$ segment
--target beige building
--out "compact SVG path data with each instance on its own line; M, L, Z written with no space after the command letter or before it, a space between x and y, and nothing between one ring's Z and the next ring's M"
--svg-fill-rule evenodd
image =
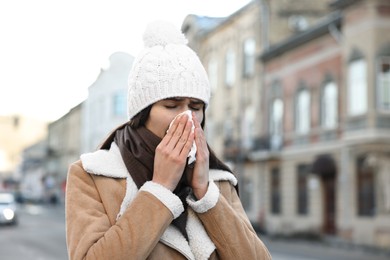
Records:
M231 163L238 174L240 183L240 197L251 221L271 234L284 236L301 235L334 236L352 243L388 248L390 244L390 141L390 93L389 85L390 29L390 2L385 0L289 1L254 1L225 19L218 19L191 15L186 18L182 27L192 45L197 51L208 72L213 90L206 123L209 142L218 154Z
M263 48L261 40L261 15L258 3L253 1L227 18L210 18L191 15L186 18L182 27L189 40L191 46L196 50L208 73L212 90L210 105L207 111L206 124L209 143L219 157L223 158L230 164L240 176L241 195L245 207L251 219L257 219L258 206L262 195L258 194L252 197L248 194L262 191L254 188L260 181L261 175L256 174L256 165L249 165L243 170L244 161L241 155L242 149L246 149L251 147L255 138L255 133L260 131L261 122L256 117L256 113L259 109L261 95L260 88L260 76L257 72L260 68L256 58ZM251 203L251 198L256 198L256 203Z
M263 135L272 137L277 136L282 140L278 154L266 149L257 159L263 165L267 183L265 215L265 223L269 233L287 235L302 234L335 235L349 242L386 248L390 248L390 120L390 55L390 2L381 0L350 1L341 0L333 2L334 12L307 30L287 39L264 52L261 57L264 64L264 99L263 108L268 118L267 124L263 129Z
M46 171L45 176L49 177L53 179L57 187L61 187L65 183L69 166L73 162L79 159L81 151L81 132L82 104L81 102L80 104L71 109L69 112L57 120L49 124L47 139L47 149L48 151L46 163Z
M260 135L264 124L262 109L263 96L262 91L262 84L263 67L258 58L263 51L268 48L270 42L275 42L294 34L303 28L299 28L290 21L297 15L308 27L328 9L327 1L294 1L294 5L289 4L289 1L252 1L228 17L222 18L207 17L192 15L187 16L183 23L182 28L188 39L190 46L196 50L208 73L212 89L211 101L207 114L206 130L211 147L215 150L216 154L232 165L239 178L240 186L240 196L249 217L253 223L257 224L261 222L264 216L266 183L262 165L250 158L254 150L259 150L269 142Z
M21 160L21 152L27 147L45 138L47 131L47 122L32 118L14 115L16 116L0 116L0 184L2 179L18 176L12 176L17 173L17 167Z

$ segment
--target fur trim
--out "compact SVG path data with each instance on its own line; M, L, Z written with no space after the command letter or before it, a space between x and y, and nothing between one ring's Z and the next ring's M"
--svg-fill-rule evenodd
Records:
M190 198L193 196L188 196L186 200L188 204L195 212L199 213L203 213L214 207L218 201L219 197L219 190L215 183L211 180L209 183L208 189L204 197L196 202L193 198Z
M138 191L138 189L135 183L129 174L128 177L126 179L126 191L125 196L121 204L120 210L117 216L116 220L118 220L123 214L128 207Z
M110 150L99 150L92 153L86 153L81 155L80 158L82 162L83 168L88 172L97 175L103 175L108 177L119 178L125 178L129 175L126 167L120 153L118 146L113 142L111 145Z
M214 244L208 235L203 226L201 222L196 215L193 210L189 209L188 212L188 217L187 224L186 228L189 239L189 244L193 253L194 253L196 259L209 259L210 256L216 248Z
M193 260L195 260L195 257L187 241L178 229L172 225L170 225L164 232L160 239L161 242L168 246L173 248L182 254L188 259Z
M174 194L169 190L163 186L157 183L151 181L147 181L140 189L140 191L146 191L152 194L157 198L172 212L174 219L178 217L184 210L183 204L182 203L179 197Z
M210 179L214 181L228 181L234 186L236 186L238 182L236 178L232 173L222 170L210 169L209 174L209 179Z

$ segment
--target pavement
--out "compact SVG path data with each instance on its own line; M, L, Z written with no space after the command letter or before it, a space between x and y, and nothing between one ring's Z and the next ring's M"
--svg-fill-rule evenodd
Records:
M328 237L320 240L316 239L308 240L310 239L284 238L277 238L259 234L260 237L270 251L273 260L342 260L390 260L390 249L382 249L365 246L354 245L354 244L344 242L334 237Z

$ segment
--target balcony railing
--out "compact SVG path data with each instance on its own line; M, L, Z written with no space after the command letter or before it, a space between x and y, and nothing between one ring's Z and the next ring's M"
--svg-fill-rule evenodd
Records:
M264 137L255 138L249 141L244 142L239 140L233 139L226 139L224 143L224 158L228 160L237 161L238 159L245 160L250 159L254 153L273 154L278 152L282 149L283 140L281 136L262 136Z

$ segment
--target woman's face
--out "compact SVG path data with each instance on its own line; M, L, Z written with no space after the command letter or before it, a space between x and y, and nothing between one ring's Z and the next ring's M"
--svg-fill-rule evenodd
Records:
M159 137L162 138L164 137L172 120L176 117L175 116L187 110L190 110L194 112L196 117L199 122L202 122L204 117L203 112L204 104L200 99L191 98L175 97L161 100L153 104L148 118L145 124L146 128L152 132Z

